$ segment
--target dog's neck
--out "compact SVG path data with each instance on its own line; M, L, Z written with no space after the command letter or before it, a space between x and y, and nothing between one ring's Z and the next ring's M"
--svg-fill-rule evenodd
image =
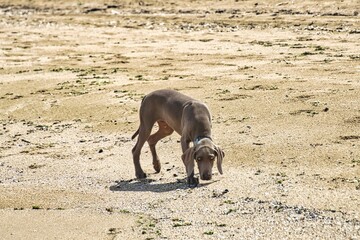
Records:
M212 138L208 136L200 136L196 137L194 141L194 145L195 145L199 144L201 140L206 139L210 139L212 142Z

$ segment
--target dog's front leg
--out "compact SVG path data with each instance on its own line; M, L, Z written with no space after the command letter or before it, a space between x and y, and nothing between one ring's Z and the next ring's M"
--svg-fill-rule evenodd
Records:
M199 179L194 177L194 151L195 153L194 148L195 147L189 148L189 141L182 137L181 139L181 143L183 151L182 159L186 168L187 178L187 183L189 187L193 188L197 186L199 182Z
M194 176L194 172L192 172L189 177L189 174L187 178L187 183L190 188L195 188L199 183L199 178L197 177L196 179Z

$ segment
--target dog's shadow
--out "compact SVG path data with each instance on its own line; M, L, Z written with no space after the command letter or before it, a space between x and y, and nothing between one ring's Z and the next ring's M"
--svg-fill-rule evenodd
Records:
M158 180L156 180L148 178L149 179L137 180L139 179L123 180L116 181L116 184L112 185L109 189L114 192L121 191L148 192L168 192L180 189L190 189L190 188L187 183L186 178L182 179L178 179L174 182L162 183ZM214 182L214 181L211 182L198 184L197 187L201 187L206 186Z

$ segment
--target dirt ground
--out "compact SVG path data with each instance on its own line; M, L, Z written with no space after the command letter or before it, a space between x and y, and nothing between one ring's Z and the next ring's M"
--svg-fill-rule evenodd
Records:
M233 0L205 1L195 0L173 1L89 1L1 0L0 8L0 239L360 239L360 21L358 0L331 0L277 1ZM154 174L148 146L143 148L141 164L148 175L148 180L136 181L131 152L134 142L130 137L139 125L138 110L142 97L152 91L161 88L175 89L205 102L213 113L213 139L225 152L222 176L215 171L212 181L201 181L199 188L187 188L178 135L174 134L157 144L162 164L161 173Z

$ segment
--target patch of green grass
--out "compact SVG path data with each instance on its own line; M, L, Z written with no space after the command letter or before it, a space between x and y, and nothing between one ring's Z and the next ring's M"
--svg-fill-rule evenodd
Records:
M176 227L180 227L189 226L193 224L189 222L185 222L184 220L176 218L172 219L173 223L174 221L173 225L174 229Z
M261 45L265 47L270 47L274 45L274 44L269 41L255 41L257 40L250 42L250 44L254 44Z
M241 87L238 89L251 90L278 90L278 87L276 86L270 85L272 86L257 85L253 85L255 86L247 87Z
M198 41L203 42L209 42L215 40L213 39L201 39Z
M114 90L114 93L126 93L130 91L127 90Z
M230 200L225 200L224 203L227 204L235 204L235 202L229 199Z
M20 95L16 95L11 99L13 100L20 99L24 97L25 96Z
M23 49L27 49L31 48L31 46L27 46L26 45L22 46L18 46L18 47Z
M49 71L54 72L61 72L66 70L61 67L58 68L54 68Z
M351 162L356 164L360 164L360 159L352 159Z
M283 184L284 182L285 180L286 182L286 177L287 177L286 173L280 172L278 173L276 173L275 176L275 183L278 184Z
M114 212L114 209L111 207L107 208L105 208L106 211L112 213Z
M287 176L286 173L280 172L281 173L276 173L276 176L281 177L286 177Z
M42 164L40 165L36 163L34 163L28 166L30 167L27 168L33 169L37 169L45 166L45 164Z
M214 233L214 231L210 230L208 231L206 231L202 234L207 235L213 235Z
M326 50L326 48L321 46L316 46L315 49L315 51L322 51Z
M255 175L260 175L261 174L261 170L257 170L255 173Z
M20 71L16 72L18 74L25 73L29 72L29 70L18 70Z
M319 113L313 110L298 110L296 111L288 113L291 115L295 115L293 116L298 115L305 114L312 117L317 114L319 114Z
M228 214L238 211L235 209L228 209L228 211L224 214L226 215L230 215Z
M281 184L285 181L282 179L277 179L276 182L276 184Z
M311 55L315 55L318 53L315 53L306 51L302 53L301 52L300 56L307 56Z
M350 55L349 58L353 60L360 60L360 55Z
M293 45L289 48L295 48L296 49L301 48L305 48L305 46L299 43L297 43Z
M224 90L223 90L218 94L225 94L230 93L230 91L226 89Z
M189 222L185 222L183 223L175 223L174 222L173 227L180 227L193 225Z
M244 65L246 66L238 66L238 70L245 70L252 69L256 69L256 67L250 66Z
M223 223L218 223L220 224L216 223L216 226L219 227L226 227L227 225Z
M150 218L146 216L139 216L139 218L137 221L139 227L142 235L146 235L151 236L155 233L158 237L159 236L161 235L161 231L157 228L156 227L157 222L158 224L158 220L153 218ZM145 239L154 239L151 237L149 237Z
M120 209L119 212L121 213L125 213L126 214L130 213L130 211L125 209Z

